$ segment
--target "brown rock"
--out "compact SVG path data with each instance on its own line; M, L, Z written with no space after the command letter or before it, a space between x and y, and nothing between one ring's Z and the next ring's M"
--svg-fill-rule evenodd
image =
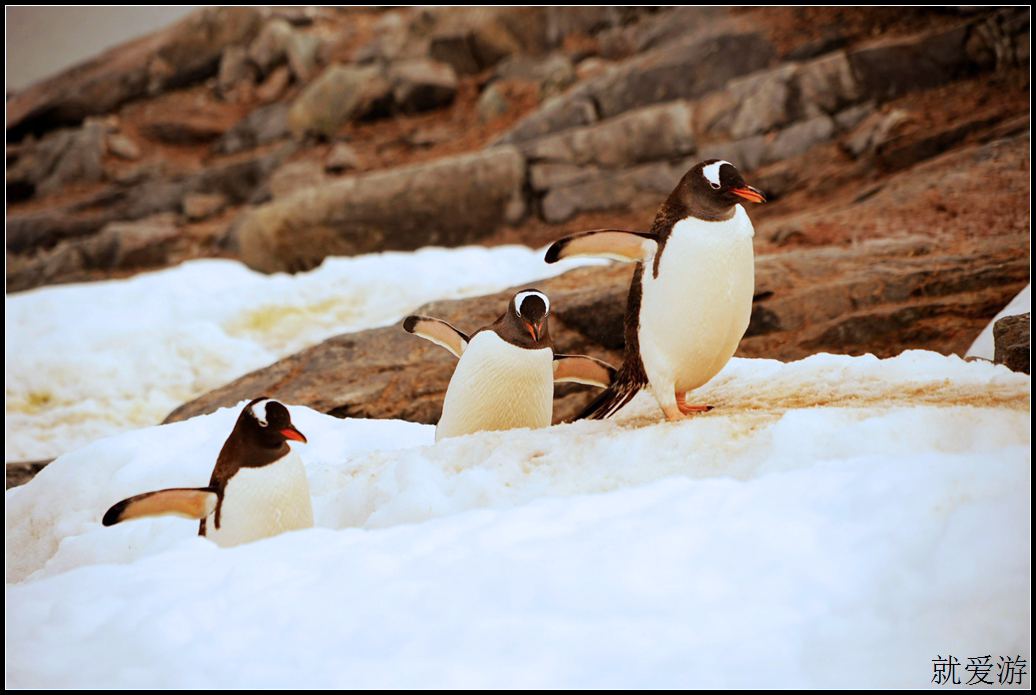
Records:
M942 253L937 245L924 238L873 240L856 249L826 248L757 257L756 303L751 324L737 354L793 359L817 352L890 356L909 348L930 349L946 354L963 354L991 316L1028 282L1027 266L1018 253L1019 246L1027 246L1027 238L1009 237L983 240L967 253Z
M67 282L88 279L77 272L84 267L83 254L91 258L105 256L94 247L78 243L56 247L63 241L93 236L109 223L138 220L163 213L180 213L184 198L189 193L221 194L232 204L240 204L250 199L290 152L290 147L254 158L215 166L188 177L171 180L164 179L160 168L145 167L139 178L125 184L109 186L83 201L45 210L9 214L7 221L8 274L7 285L9 291L25 290L49 282ZM19 260L18 256L33 256ZM50 248L53 252L39 253Z
M226 207L227 203L226 197L220 194L192 193L185 195L183 202L183 211L185 216L191 221L196 221L206 219L219 213Z
M462 33L432 37L430 45L429 53L433 60L450 65L459 76L475 74L480 71L481 67L475 55L469 36Z
M187 16L168 30L168 35L157 50L158 56L172 68L172 74L163 86L163 90L201 81L216 74L222 53L227 46L249 44L260 28L260 15L253 7L242 6L204 8Z
M452 26L436 29L430 41L429 54L434 60L450 65L458 75L475 74L486 68L492 67L507 57L521 53L521 45L497 14L493 12L476 11L466 16L455 18Z
M114 223L108 225L95 237L85 240L81 244L85 268L122 269L160 267L168 264L169 254L180 237L175 215L167 213L138 221Z
M485 88L480 95L476 104L476 112L479 123L487 123L507 112L509 108L508 100L499 87L498 83L494 82Z
M1031 343L1030 312L1020 315L1004 317L996 322L993 329L994 339L994 363L1003 364L1013 371L1022 372L1026 374L1031 374Z
M967 70L969 62L965 45L968 34L967 26L960 26L946 30L940 30L918 36L888 40L880 40L870 45L850 51L848 57L864 93L881 101L888 100L912 91L940 86L960 76Z
M226 197L229 204L236 205L248 202L267 181L270 176L296 149L294 144L286 143L262 155L251 158L215 165L179 183L185 192L218 193ZM139 214L135 215L124 214L124 217L136 218L144 215Z
M14 199L23 199L39 194L45 195L59 192L66 185L78 182L96 183L104 177L103 160L108 129L104 123L92 119L79 128L59 130L48 134L37 142L27 142L18 153L17 159L7 172L7 186Z
M322 46L322 40L316 36L299 32L293 32L287 46L287 55L289 67L298 82L305 84L311 79L315 72L317 65L318 55Z
M139 147L136 143L125 135L120 133L115 133L108 136L107 141L107 150L112 154L122 159L134 161L140 158L142 153Z
M555 54L539 66L534 73L539 83L541 99L546 99L560 94L577 81L574 67L568 58L560 54Z
M409 51L414 44L427 44L410 31L411 24L407 22L402 11L389 11L376 18L371 27L373 35L372 40L354 50L352 62L359 64L380 63L390 63L403 59L408 55L415 55ZM427 52L417 48L416 55L423 55ZM419 33L423 33L422 22L418 20Z
M327 178L324 172L324 167L317 161L305 160L303 161L286 163L272 173L268 182L267 187L274 198L282 198L297 191L327 183Z
M581 61L575 67L576 78L580 81L593 79L602 75L611 67L611 63L597 56L591 56Z
M326 171L333 173L340 173L346 170L357 168L359 161L359 156L354 149L347 142L338 142L334 144L329 152L324 165Z
M981 117L968 120L919 137L906 138L902 136L887 139L880 143L877 149L878 158L887 170L904 169L920 161L931 158L948 150L971 135L987 130L1001 122L1000 117Z
M290 106L279 102L256 108L240 121L226 131L224 135L213 143L212 150L214 154L232 154L264 145L289 137L286 117Z
M392 87L396 108L406 113L416 113L444 107L452 103L457 92L458 83L456 74L452 68L447 64L425 59L398 62L392 65L389 70L388 77Z
M51 249L41 250L31 256L7 256L7 288L9 292L25 290L36 286L61 282L77 282L91 279L93 271L131 270L160 267L168 263L170 253L178 244L179 234L174 215L168 213L144 220L106 224L101 232L91 235L65 239Z
M282 65L273 69L265 81L256 88L255 94L260 103L267 104L277 101L285 92L291 80L291 72L288 66Z
M153 120L141 125L140 132L146 137L157 142L172 145L189 145L209 143L222 136L227 128L220 118L204 111L196 111L189 113L182 114L174 119Z
M1016 251L1027 239L988 239L968 254L942 252L927 239L875 240L852 248L805 249L757 257L755 302L750 325L737 356L793 360L821 351L843 354L872 353L884 358L915 347L949 354L965 350L991 314L1028 281L1027 257ZM436 422L456 360L447 351L406 333L398 326L339 336L248 375L175 410L166 422L181 420L265 394L341 417L401 418L426 423ZM558 353L591 355L619 365L623 343L623 317L633 265L617 264L607 267L578 269L552 279L524 285L541 289L551 298L550 330ZM442 318L467 333L495 319L517 287L487 297L435 302L414 312ZM576 413L597 391L589 389L574 397L559 388L555 398L555 422Z
M228 46L223 52L217 77L217 88L219 93L225 96L231 93L241 84L245 82L252 84L257 80L257 69L248 57L248 50L242 46Z

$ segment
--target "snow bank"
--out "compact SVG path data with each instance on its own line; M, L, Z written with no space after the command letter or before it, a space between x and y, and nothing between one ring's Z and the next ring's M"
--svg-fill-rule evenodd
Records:
M1030 655L1030 379L1004 369L920 351L887 360L820 355L787 365L765 360L735 360L695 397L718 408L681 423L664 423L653 399L643 394L614 420L465 436L433 444L433 427L390 421L335 420L301 407L291 407L293 421L311 442L299 448L310 478L318 527L223 551L195 536L197 523L179 519L140 520L104 529L98 520L109 505L125 496L160 487L204 484L237 412L232 408L182 423L125 433L61 457L27 485L7 492L7 686L14 687L921 687L930 682L936 656Z

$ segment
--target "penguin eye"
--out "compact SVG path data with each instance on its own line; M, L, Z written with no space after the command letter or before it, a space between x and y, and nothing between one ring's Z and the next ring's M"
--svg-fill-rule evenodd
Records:
M710 182L711 187L716 190L719 190L722 186L718 183Z

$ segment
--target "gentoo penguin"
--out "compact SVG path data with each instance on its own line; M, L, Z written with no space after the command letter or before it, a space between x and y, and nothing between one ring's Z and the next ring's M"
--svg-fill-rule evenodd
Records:
M747 185L732 163L712 159L697 164L687 172L659 209L649 234L610 229L584 232L558 240L547 251L546 260L549 264L571 256L596 256L638 262L630 288L624 327L626 350L624 362L612 384L575 417L599 419L609 416L628 403L639 390L648 386L668 419L677 420L690 413L706 411L709 406L686 404L686 393L703 385L719 372L734 353L749 324L754 288L753 226L739 201L766 202L763 193Z
M436 428L436 440L481 431L548 427L551 421L554 382L569 381L607 387L615 373L614 368L599 360L585 356L555 355L548 328L549 301L546 295L534 289L526 289L513 296L505 313L493 323L478 330L469 337L446 322L425 316L413 315L404 320L404 329L444 347L460 359L447 389L442 414Z
M224 548L257 540L287 531L313 527L313 513L307 477L300 456L288 445L287 440L306 442L306 438L292 425L288 410L281 402L268 398L257 398L245 406L218 457L208 487L168 489L136 495L112 506L103 517L103 525L108 526L131 519L160 515L176 515L200 520L199 533Z

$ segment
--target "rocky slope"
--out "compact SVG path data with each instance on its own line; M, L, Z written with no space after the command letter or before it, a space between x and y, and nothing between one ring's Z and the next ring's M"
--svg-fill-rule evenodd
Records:
M691 163L717 156L733 161L772 201L753 210L758 263L755 311L739 355L794 359L818 351L892 355L912 346L960 354L978 331L1029 280L1029 11L1025 8L745 8L594 8L415 9L210 8L7 98L7 290L12 292L52 283L121 276L198 257L232 256L263 272L308 270L330 255L441 245L518 242L539 246L572 231L607 226L646 230L660 201ZM435 421L452 366L451 357L394 327L336 338L189 404L170 417L187 417L263 392L337 414ZM629 268L580 270L541 285L554 299L553 332L561 350L622 360L620 320ZM468 330L496 318L503 296L424 308ZM573 412L589 395L570 386L559 390L558 418ZM344 354L355 368L345 375L336 367Z

